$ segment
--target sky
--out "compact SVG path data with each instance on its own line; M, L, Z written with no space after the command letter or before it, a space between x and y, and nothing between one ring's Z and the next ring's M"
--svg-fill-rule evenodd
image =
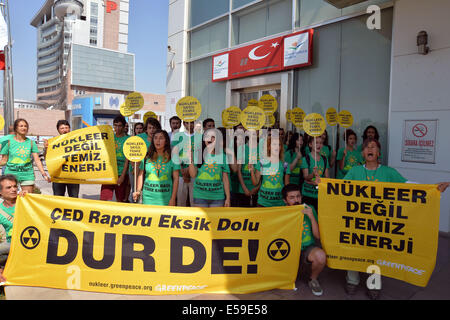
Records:
M135 54L136 74L136 91L159 94L165 94L168 23L168 0L130 0L128 52ZM45 2L45 0L9 0L10 5L11 25L13 44L13 63L14 93L15 99L36 100L37 31L30 23L32 19ZM0 90L0 97L3 97L3 90ZM0 82L3 83L3 71Z

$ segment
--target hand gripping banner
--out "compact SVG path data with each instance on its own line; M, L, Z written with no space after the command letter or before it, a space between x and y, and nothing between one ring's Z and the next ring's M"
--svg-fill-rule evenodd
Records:
M151 206L29 194L18 199L16 209L10 255L5 269L6 285L65 289L118 294L141 295L171 295L201 293L224 293L241 294L276 289L294 289L298 270L303 220L302 206L263 208L194 208Z
M112 127L108 125L99 125L73 131L53 138L48 141L48 147L46 157L46 163L49 174L50 173L52 182L63 183L86 184L117 184L118 177L114 133Z
M323 248L327 254L327 263L330 268L367 272L378 268L381 275L404 281L422 287L426 286L435 266L437 252L440 205L440 194L435 185L369 182L327 179L323 179L319 185L318 212L320 233Z

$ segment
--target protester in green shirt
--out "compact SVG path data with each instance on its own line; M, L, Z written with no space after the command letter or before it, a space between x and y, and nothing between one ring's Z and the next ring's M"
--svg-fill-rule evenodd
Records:
M370 181L383 182L404 183L408 180L402 176L396 169L379 164L380 149L381 147L379 141L373 138L367 138L362 145L363 157L365 161L365 165L362 165L351 168L349 172L345 175L344 180ZM349 270L346 277L346 290L348 294L355 294L358 285L360 280L359 273L360 272ZM380 281L380 289L368 289L368 294L371 299L376 299L379 297L381 289L381 278Z
M133 193L133 198L135 202L142 193L143 204L163 206L176 206L176 199L178 187L180 166L173 163L171 157L170 139L168 133L162 130L157 130L153 136L152 143L145 159L141 162L139 174L137 180L137 191Z
M338 162L338 169L336 179L342 179L345 175L352 167L357 166L363 163L363 160L361 152L357 151L356 145L357 141L357 136L355 132L351 129L347 129L345 136L346 142L346 146L338 150L337 158Z
M260 185L257 203L259 207L268 207L283 206L284 204L282 198L281 191L284 186L284 149L281 141L279 137L275 138L269 135L265 140L267 147L267 155L269 159L261 158L259 162L254 166L249 163L249 168L251 175L252 182L255 187ZM288 167L286 174L290 174L290 170ZM274 143L272 147L272 139L274 139Z
M12 174L17 178L22 190L31 193L34 191L35 178L33 164L33 160L44 178L47 182L51 182L50 178L46 173L39 157L39 151L35 142L26 137L29 127L28 122L24 119L17 119L14 123L14 129L15 135L9 139L7 144L1 150L0 154L4 155L1 161L1 165L6 165L5 174Z
M313 294L319 296L323 294L323 291L318 280L318 277L326 265L326 254L324 250L320 248L320 243L316 244L316 239L319 240L320 236L319 227L317 221L317 213L314 208L306 205L303 211L304 216L303 223L303 228L301 248L301 263L311 266L311 272L308 284ZM300 187L294 184L287 184L282 190L282 197L284 202L287 206L302 205L302 197Z
M123 148L125 141L130 137L126 135L125 129L126 119L121 115L114 117L113 123L115 144L116 155L118 174L118 181L116 185L101 185L100 200L107 201L111 201L115 192L117 202L126 202L126 189L129 182L128 172L129 160L124 156Z
M203 148L203 158L204 160L202 164L194 165L193 156L192 152L188 169L191 178L195 179L193 187L193 205L197 207L230 207L231 203L229 174L230 169L226 162L226 155L221 151L221 147L218 144L213 130L208 130L204 135L203 139L204 143Z
M323 146L323 141L322 137L317 137L315 138L310 136L308 141L308 145L312 151L309 155L305 155L302 159L301 168L303 173L304 181L302 188L302 193L305 203L306 203L314 207L318 212L318 189L317 191L318 182L317 182L320 177L324 177L329 178L329 166L328 159L320 153Z
M320 137L322 138L323 144L321 149L320 154L326 157L329 167L329 168L333 168L336 158L336 151L333 151L331 145L330 147L328 139L329 141L327 130L324 130L323 134ZM305 155L309 155L311 151L309 144L308 143L305 147ZM309 139L311 138L306 132L304 135L304 141L310 141Z
M379 141L380 136L376 127L372 125L370 125L365 128L365 129L362 136L362 142L364 143L365 140L369 138L374 139ZM383 155L380 148L380 155L378 158L379 163L381 163L383 159ZM362 153L363 148L363 144L362 144L358 146L357 151L361 153Z
M286 184L292 183L293 184L301 185L303 181L303 174L301 170L301 165L303 156L302 152L303 140L303 136L295 131L292 136L285 155L285 161L291 172L291 174L287 176L286 180Z

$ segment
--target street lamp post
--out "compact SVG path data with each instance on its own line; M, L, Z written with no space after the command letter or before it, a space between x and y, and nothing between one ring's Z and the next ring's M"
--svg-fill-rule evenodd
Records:
M8 43L4 49L5 59L4 82L4 121L5 119L4 133L5 135L9 134L9 127L13 125L14 121L14 93L13 78L12 55L12 43L10 23L10 19L9 0L3 0L0 4L2 8L2 13L4 17L7 24L8 36Z

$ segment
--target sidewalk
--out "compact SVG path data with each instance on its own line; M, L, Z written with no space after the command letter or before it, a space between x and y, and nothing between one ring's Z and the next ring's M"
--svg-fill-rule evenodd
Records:
M361 283L357 293L353 296L347 295L344 289L345 277L345 271L326 268L321 274L319 280L324 292L321 297L315 297L311 292L307 284L308 271L301 267L296 283L298 290L273 290L250 294L241 295L219 294L208 294L173 296L162 296L158 297L146 296L132 296L124 298L126 299L170 299L231 300L347 300L368 300L365 288L365 277L361 277ZM383 289L379 300L450 300L450 238L441 236L439 238L437 259L435 268L427 287L423 288L419 287L397 280L385 277L382 278L382 283ZM100 185L80 185L80 198L98 200L100 191ZM44 181L38 171L35 176L39 179L35 182L41 190L42 194L52 195L51 184ZM98 299L122 299L126 296L108 295L104 295L100 296L92 294L91 298ZM46 298L57 299L59 298L56 296ZM90 299L86 294L83 299Z

